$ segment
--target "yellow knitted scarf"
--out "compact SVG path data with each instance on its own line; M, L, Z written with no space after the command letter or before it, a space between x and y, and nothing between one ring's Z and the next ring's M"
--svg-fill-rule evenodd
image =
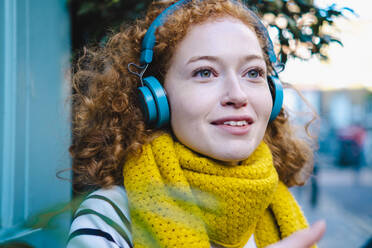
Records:
M150 144L144 145L142 153L136 156L129 156L124 166L124 185L128 194L133 233L134 248L151 247L188 248L193 247L210 248L212 242L226 247L237 248L243 247L254 232L256 245L260 248L276 242L288 236L298 230L307 227L307 223L298 205L284 184L279 182L277 173L273 165L271 153L267 145L263 141L251 156L240 165L232 166L223 165L211 159L198 155L179 143L173 141L170 135L165 134L153 140Z

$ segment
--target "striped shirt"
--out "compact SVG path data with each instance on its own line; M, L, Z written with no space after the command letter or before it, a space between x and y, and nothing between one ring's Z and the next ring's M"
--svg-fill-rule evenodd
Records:
M132 241L130 219L128 204L128 199L124 188L120 186L114 186L109 189L100 189L90 194L82 203L76 212L73 219L70 230L67 248L88 248L92 247L109 248L133 248ZM244 248L257 248L253 234Z
M132 248L132 243L129 212L127 195L123 187L118 186L114 186L109 189L100 189L90 194L82 203L76 212L70 229L67 248L86 248L90 247L111 248Z

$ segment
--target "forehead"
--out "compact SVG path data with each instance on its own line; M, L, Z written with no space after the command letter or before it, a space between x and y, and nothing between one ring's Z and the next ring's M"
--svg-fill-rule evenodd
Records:
M200 24L192 25L185 36L177 46L176 53L181 52L183 56L206 55L220 55L245 53L249 53L249 55L253 55L262 56L262 50L257 37L254 31L240 20L230 17L222 17L224 18L212 19Z

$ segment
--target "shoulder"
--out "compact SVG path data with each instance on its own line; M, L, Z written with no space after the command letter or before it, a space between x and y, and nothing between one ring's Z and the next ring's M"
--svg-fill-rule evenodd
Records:
M130 224L130 219L127 196L123 187L119 186L114 186L108 189L100 189L87 196L78 209L75 214L71 226L69 234L68 248L83 247L132 247Z

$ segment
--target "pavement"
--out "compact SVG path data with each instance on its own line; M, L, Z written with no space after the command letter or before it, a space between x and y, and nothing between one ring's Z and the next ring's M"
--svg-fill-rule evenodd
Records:
M335 166L329 166L324 168L320 165L317 174L312 177L316 179L318 187L317 202L315 206L311 204L311 195L313 188L311 184L311 179L304 187L295 187L291 189L304 212L310 223L323 218L327 224L327 229L325 235L318 245L321 248L368 248L372 248L372 245L365 246L368 240L372 239L372 167L365 167L357 171L350 169L341 169Z

